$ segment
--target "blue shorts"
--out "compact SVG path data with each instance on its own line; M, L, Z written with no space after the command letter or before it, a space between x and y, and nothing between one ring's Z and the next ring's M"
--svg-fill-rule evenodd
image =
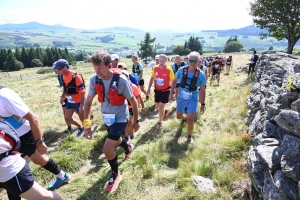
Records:
M176 101L177 102L176 111L176 112L185 113L190 113L195 114L197 111L198 103L198 99L189 99L189 100L178 97Z
M78 103L73 103L67 102L66 105L66 109L75 109L77 113L78 112L79 113L80 102Z
M108 134L107 138L113 140L118 141L122 134L124 134L126 126L127 126L127 122L123 122L119 123L115 123L110 126L107 126L106 124L106 129L108 133Z

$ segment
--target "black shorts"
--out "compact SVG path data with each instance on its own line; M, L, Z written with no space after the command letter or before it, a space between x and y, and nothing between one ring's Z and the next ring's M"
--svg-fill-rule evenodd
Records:
M170 90L164 91L160 91L154 90L155 94L155 103L168 103L169 100Z
M64 104L62 104L62 107L66 107L67 101L67 99L65 99L64 102Z
M131 108L129 108L129 113L132 117L133 115L133 109Z
M216 69L214 66L212 72L213 75L217 75L220 74L220 69Z
M175 88L179 88L179 85L181 84L177 83L176 84Z
M139 86L144 86L144 79L141 79L139 82Z
M107 126L106 127L108 134L107 138L115 141L118 141L122 134L124 134L126 126L127 126L127 122L123 123L115 123L110 126L105 125Z
M22 157L25 157L26 155L30 157L31 155L35 153L36 149L36 143L31 130L24 135L20 137L21 143L21 147L19 151L21 153Z
M9 197L9 200L21 200L20 194L27 192L30 188L31 189L34 183L34 178L27 163L25 163L25 165L21 171L15 176L9 180L3 183L0 183L0 188L2 188L6 189L7 192Z

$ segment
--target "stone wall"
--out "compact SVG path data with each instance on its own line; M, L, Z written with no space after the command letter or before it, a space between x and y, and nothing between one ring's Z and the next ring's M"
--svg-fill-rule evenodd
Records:
M299 190L300 192L300 62L297 58L287 54L280 53L270 54L261 56L256 68L256 72L254 84L247 102L248 106L247 123L252 134L250 138L253 142L253 146L251 146L248 157L248 171L252 184L259 194L261 198L273 200L277 199L283 200L300 199Z

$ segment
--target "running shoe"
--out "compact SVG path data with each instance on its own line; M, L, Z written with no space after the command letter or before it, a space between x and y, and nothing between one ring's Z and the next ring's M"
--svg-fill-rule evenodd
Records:
M188 137L188 143L193 144L195 143L194 139L192 137Z
M158 122L156 128L158 130L161 128L162 124L161 122Z
M50 185L49 183L48 190L50 190L52 191L58 188L64 183L68 181L71 177L71 175L67 173L65 173L65 175L63 179L61 179L57 177L56 179L57 180L51 183Z
M165 113L163 119L164 121L166 119L168 114L169 114L169 110L165 110Z
M77 131L76 137L80 137L83 133L84 132L84 128L78 128L78 133Z
M149 96L146 96L146 101L147 101L151 98Z
M129 144L129 150L125 151L125 154L124 161L129 159L131 154L132 154L133 148L134 150L134 145L133 144Z
M121 183L122 177L120 173L117 175L116 176L113 172L113 175L112 173L107 184L106 189L107 192L113 192L118 188L120 181Z

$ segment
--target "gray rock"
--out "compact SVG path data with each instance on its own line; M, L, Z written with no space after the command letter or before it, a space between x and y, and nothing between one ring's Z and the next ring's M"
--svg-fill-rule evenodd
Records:
M264 176L263 194L263 196L264 200L293 200L288 195L282 192L276 187L275 186L274 181L270 174L269 173L265 173Z
M300 112L300 96L299 99L295 101L291 104L291 109L297 112Z
M280 147L279 147L278 151L281 156L281 168L285 175L293 180L297 182L300 181L300 156L299 158L300 152L300 140L298 137L287 135L285 135Z
M262 136L266 138L279 138L278 133L277 135L276 131L278 127L276 124L272 123L268 120L267 120L263 129Z
M232 186L233 193L237 194L236 196L235 194L235 199L257 199L259 198L259 194L257 192L253 187L251 184L251 180L249 179L244 179L246 180L240 179L239 179L233 183Z
M300 113L296 112L297 111L287 110L282 110L275 118L275 120L278 126L285 130L298 136L300 136Z
M253 185L256 190L259 194L262 194L262 189L264 182L264 174L261 163L255 152L253 147L251 146L249 151L248 154L248 166L247 164L249 177L250 178Z
M275 173L276 171L280 169L280 158L279 160L277 155L276 157L276 153L278 150L278 146L271 146L261 145L257 147L254 150L261 163L260 164L265 171L271 171L271 173Z
M275 172L274 177L275 186L281 191L288 195L290 197L295 200L299 199L298 184L298 183L292 180L285 176L283 172L280 170L279 170Z
M283 140L284 136L287 135L293 136L295 135L291 134L283 129L279 127L276 129L276 132L280 139Z
M300 73L297 73L293 75L293 84L296 88L300 89Z
M214 193L216 192L216 188L215 190L213 182L211 179L205 178L201 176L192 176L194 186L201 192L208 193Z

